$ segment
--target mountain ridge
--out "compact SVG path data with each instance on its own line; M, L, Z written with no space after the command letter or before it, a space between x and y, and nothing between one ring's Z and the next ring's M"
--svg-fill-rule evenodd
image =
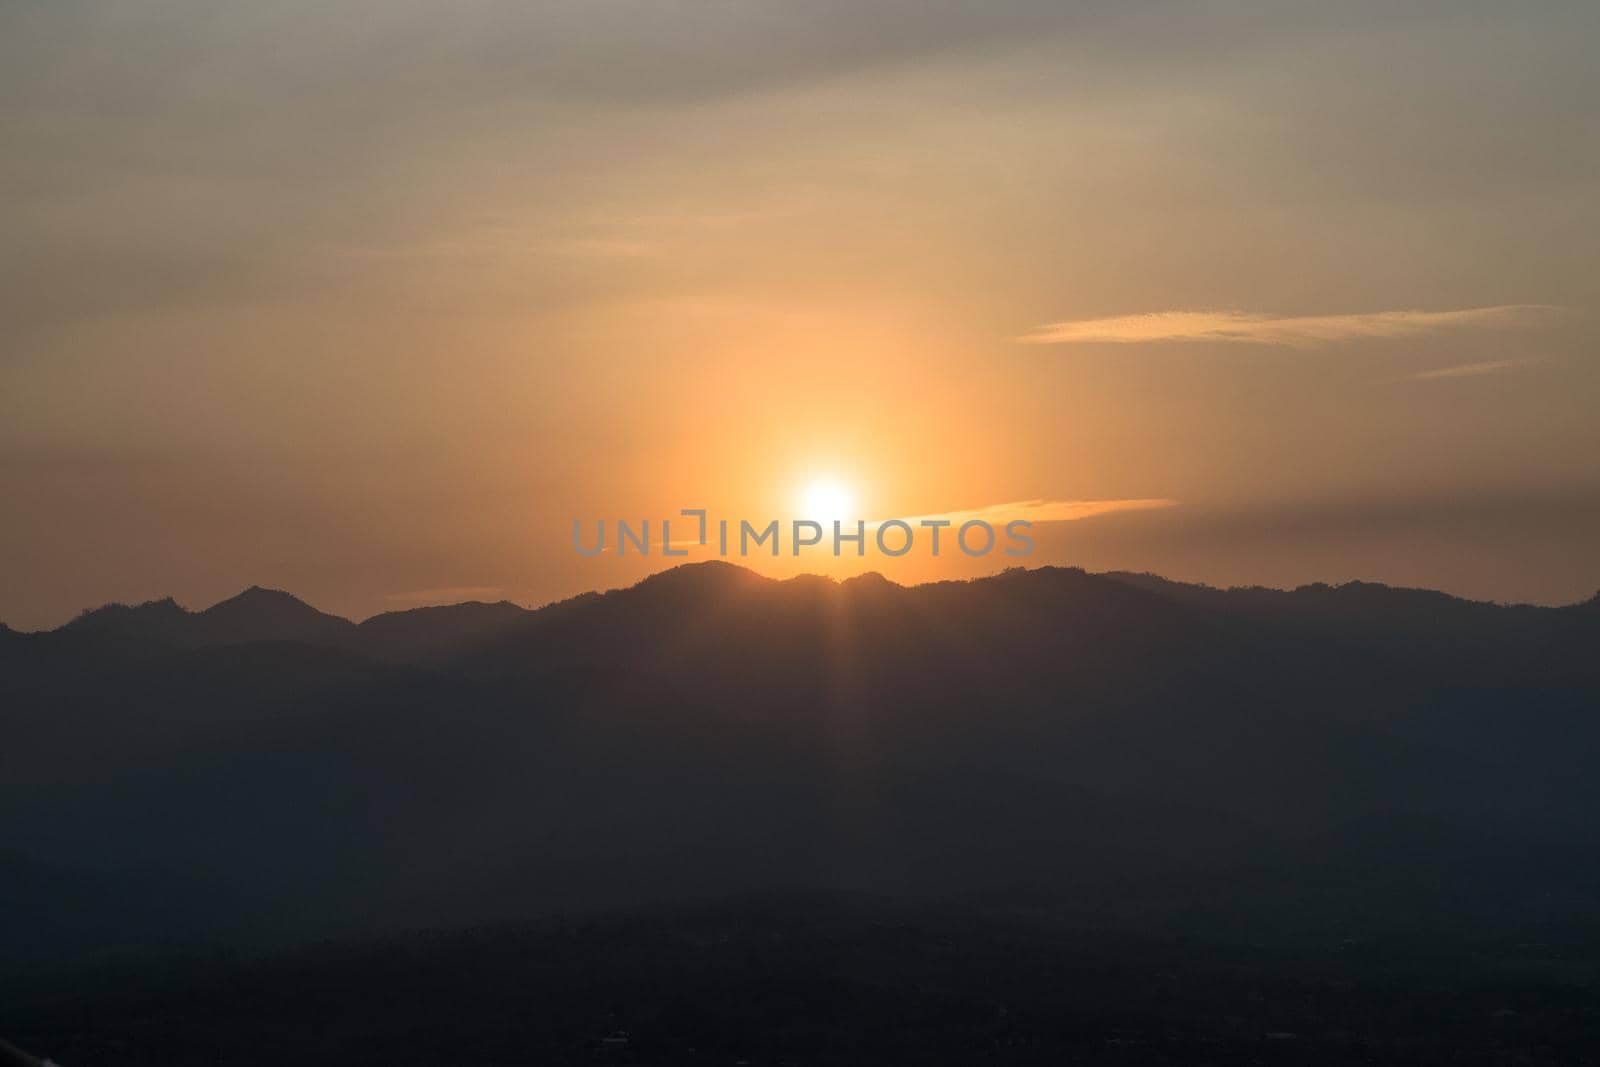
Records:
M474 600L385 611L357 620L322 612L291 592L254 585L205 609L185 609L170 595L133 604L112 602L84 610L60 627L12 633L52 633L67 629L109 628L137 621L178 618L197 619L242 606L292 605L294 609L361 628L404 617L419 618L456 609L489 609L509 615L511 607L529 616L577 602L635 591L699 583L729 589L818 584L842 589L872 587L905 590L972 585L1003 580L1009 575L1062 573L1104 579L1169 596L1241 601L1253 598L1288 603L1298 598L1327 598L1381 597L1506 612L1546 613L1600 607L1600 591L1585 600L1556 606L1479 600L1437 590L1356 579L1340 583L1312 582L1288 588L1255 585L1217 586L1168 578L1151 572L1110 571L1094 572L1071 566L1013 567L987 575L958 579L939 579L907 585L896 582L875 570L840 578L811 573L778 579L726 561L714 560L683 564L657 571L630 585L588 591L534 607L524 607L508 600L490 601Z
M281 593L257 589L193 614L163 601L44 633L0 635L0 701L10 716L0 763L0 844L54 870L89 857L109 872L171 871L182 885L213 884L229 910L214 921L288 928L297 936L390 923L425 925L787 885L920 893L1037 892L1095 912L1133 894L1154 912L1174 907L1170 883L1244 887L1291 919L1309 878L1329 867L1351 893L1388 885L1418 851L1555 921L1586 891L1546 860L1522 874L1501 870L1499 839L1554 842L1574 855L1595 855L1593 751L1600 750L1600 612L1511 608L1363 586L1244 596L1061 568L1015 569L981 579L901 586L880 578L774 580L728 564L674 568L628 588L583 595L536 610L481 602L383 614L355 625ZM1413 830L1328 836L1377 812ZM0 918L0 936L28 937L27 917Z

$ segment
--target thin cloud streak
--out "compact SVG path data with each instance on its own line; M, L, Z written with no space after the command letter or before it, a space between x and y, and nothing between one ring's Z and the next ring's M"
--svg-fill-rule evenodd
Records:
M1338 315L1277 317L1240 311L1169 311L1047 324L1015 340L1031 344L1141 343L1182 341L1203 341L1308 347L1351 340L1400 338L1452 329L1526 327L1546 321L1560 309L1550 305L1516 304L1440 311L1398 310Z
M1522 369L1543 361L1539 356L1513 359L1470 363L1414 373L1405 377L1403 381L1426 381L1474 377L1503 373Z
M1163 498L1144 498L1073 501L1040 499L991 505L983 508L913 516L903 516L898 519L914 526L921 522L945 520L955 527L969 521L980 520L997 527L1018 519L1037 523L1075 521L1118 512L1162 509L1178 506L1179 501ZM876 529L892 519L883 519L867 523L869 529Z

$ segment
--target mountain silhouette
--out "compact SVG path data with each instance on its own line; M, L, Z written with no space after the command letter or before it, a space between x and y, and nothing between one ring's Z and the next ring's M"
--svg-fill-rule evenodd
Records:
M235 644L258 641L294 641L308 643L333 643L348 636L354 628L348 620L321 613L287 592L251 587L233 598L221 602L199 613L195 618L200 644Z
M288 593L255 586L199 612L189 612L170 597L134 606L112 604L81 614L63 629L149 639L192 647L272 641L288 641L312 644L336 644L350 639L357 627L347 620L321 612Z
M629 587L534 609L479 603L388 613L354 625L281 592L255 589L196 613L168 601L91 611L55 632L0 632L0 703L10 710L0 775L0 880L38 887L44 872L82 907L38 921L50 893L18 889L0 932L13 953L79 950L191 936L278 942L341 932L466 923L779 887L1033 901L1112 923L1308 929L1359 912L1372 924L1413 929L1458 923L1562 924L1587 914L1600 881L1591 754L1600 747L1600 612L1494 605L1369 584L1220 590L1145 576L1044 568L904 588L880 577L772 580L723 562L676 567ZM116 899L191 903L116 910Z
M194 616L170 597L133 606L122 604L108 604L94 610L86 610L63 628L87 633L124 635L176 642L190 642Z
M389 612L368 618L359 624L353 641L341 636L340 644L376 655L391 658L430 659L460 652L514 625L529 613L508 600L493 603L473 602Z

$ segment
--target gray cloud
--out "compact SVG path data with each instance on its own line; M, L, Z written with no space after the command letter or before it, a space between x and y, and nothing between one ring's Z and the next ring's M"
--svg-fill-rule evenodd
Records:
M1495 182L1554 195L1594 174L1593 140L1569 135L1595 93L1588 56L1570 57L1585 8L1554 4L1546 24L1510 41L1494 25L1514 17L1490 4L1351 5L1317 9L1293 5L931 0L713 0L692 4L613 0L313 3L303 0L254 6L59 0L0 7L0 95L7 149L0 171L0 311L15 330L129 308L324 293L353 283L348 263L319 259L329 245L382 249L426 245L508 205L557 213L595 200L597 179L616 173L657 176L678 151L696 153L705 167L771 162L750 188L806 179L781 165L785 115L766 116L763 104L779 92L852 77L869 82L847 112L814 114L833 146L873 139L890 119L866 114L893 92L928 92L923 117L970 109L999 121L1047 102L1069 114L1133 99L1200 107L1182 127L1147 131L1195 160L1239 159L1215 185L1255 204L1288 190L1312 199L1335 196L1341 183L1367 195ZM567 303L617 284L619 278L551 268L538 288ZM1538 77L1498 73L1479 53L1538 46ZM1458 116L1466 93L1496 119L1462 137ZM1140 196L1138 161L1112 162L1118 189ZM897 71L940 69L916 90L884 88ZM1162 166L1147 196L1172 203L1171 173ZM1383 66L1384 75L1351 80L1351 57ZM1311 176L1279 171L1295 158L1314 161ZM732 100L748 104L739 116L713 112ZM1354 165L1379 154L1383 166Z

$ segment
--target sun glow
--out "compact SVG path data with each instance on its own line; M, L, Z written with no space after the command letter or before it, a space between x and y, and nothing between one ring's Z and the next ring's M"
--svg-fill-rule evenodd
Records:
M832 478L822 478L812 482L805 487L800 497L801 517L820 522L857 518L853 513L855 506L854 496L848 486Z

